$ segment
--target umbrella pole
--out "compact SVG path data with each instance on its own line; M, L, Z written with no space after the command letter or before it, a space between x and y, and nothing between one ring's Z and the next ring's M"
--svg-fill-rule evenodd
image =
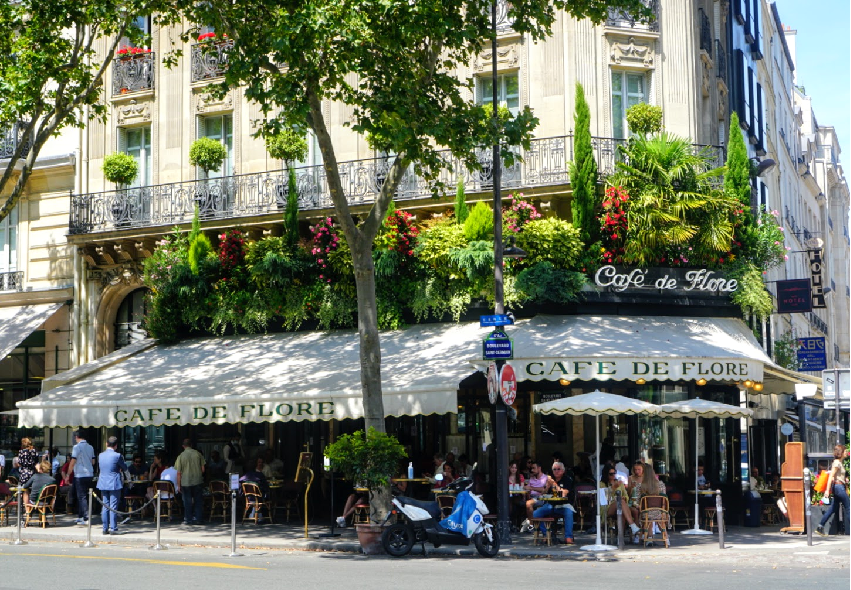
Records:
M695 494L695 511L694 526L693 528L682 532L682 534L703 535L713 534L709 531L707 531L700 528L700 522L699 499L698 474L697 470L698 466L698 460L699 425L700 417L698 414L695 418L695 484L694 488Z
M599 455L600 449L600 416L595 416L595 431L596 445L595 449L596 461L596 471L594 475L596 483L596 491L597 495L596 500L596 537L594 545L581 546L581 550L592 551L612 551L617 550L617 546L606 545L602 544L601 537L601 514L600 491L599 483L600 479L600 459Z

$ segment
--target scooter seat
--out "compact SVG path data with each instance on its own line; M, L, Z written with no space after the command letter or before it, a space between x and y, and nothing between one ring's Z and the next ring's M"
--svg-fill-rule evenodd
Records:
M404 496L398 496L394 499L404 506L408 505L420 508L428 512L434 519L439 521L442 517L440 509L436 501L422 501L412 498Z

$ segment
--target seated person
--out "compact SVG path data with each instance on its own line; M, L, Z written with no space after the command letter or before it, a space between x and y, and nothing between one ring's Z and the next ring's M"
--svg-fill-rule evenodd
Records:
M142 456L138 453L133 456L132 463L127 467L132 480L146 480L149 472L148 467L144 464ZM136 483L128 488L126 494L134 496L145 496L148 485L145 483Z
M154 481L171 481L175 490L175 495L180 492L178 483L177 470L173 467L163 451L158 451L155 455L156 470L160 475ZM151 500L154 496L154 489L151 485L146 492L146 499ZM159 497L163 500L171 499L171 494L167 492L163 492ZM155 469L153 464L149 473L153 473Z
M267 479L279 478L283 476L283 470L284 466L282 460L276 458L272 449L267 449L264 453L264 462L263 473Z
M436 481L435 486L433 486L437 489L441 489L445 487L456 480L455 473L455 468L453 464L446 462L443 466L443 479L440 481Z
M433 484L435 481L432 476L438 473L443 473L444 459L442 453L435 453L433 457L433 467L435 469L431 473L423 471L423 476L429 479Z
M270 497L270 490L268 482L263 472L264 465L264 461L262 457L257 457L249 461L245 474L239 478L240 483L247 482L252 482L258 485L264 498ZM255 513L255 509L253 506L248 518L254 518ZM254 504L253 499L249 499L250 504ZM257 521L262 523L262 515Z
M355 489L347 498L342 515L336 519L336 523L339 528L345 528L347 525L348 519L355 511L357 504L369 504L369 492L359 492Z
M54 484L55 480L51 474L51 465L49 461L45 459L37 463L35 467L36 472L33 475L23 486L24 490L23 495L25 505L32 505L36 504L43 489L48 485Z
M533 516L533 512L536 507L540 507L538 504L538 499L549 490L552 485L552 479L545 473L540 465L537 461L531 461L531 477L524 483L524 488L529 494L530 498L526 502L526 519L521 525L521 532L530 532L532 527L529 521Z
M223 481L227 480L227 474L225 468L225 463L221 456L220 452L214 449L211 453L210 458L207 462L205 472L210 481Z
M391 492L393 496L403 496L407 495L408 481L398 481L392 478L391 483ZM399 477L405 477L400 475Z
M156 450L152 463L149 469L147 480L154 481L161 479L161 475L166 466L162 465L165 458L165 452L162 450Z
M557 515L562 517L564 524L564 544L573 544L573 518L574 508L570 503L562 504L555 506L545 502L542 505L534 509L533 516L535 518L551 517L553 515ZM573 487L573 478L567 472L563 463L558 461L553 463L552 469L553 475L551 479L550 491L555 495L570 499ZM541 532L545 533L545 527L541 523Z
M473 467L469 463L468 457L465 453L459 454L455 468L456 473L459 478L467 478L472 477L473 471Z
M76 506L77 499L73 481L74 477L73 470L69 470L71 463L71 453L67 453L65 461L61 467L57 482L60 485L59 492L66 497L66 506L68 513L72 513L72 508ZM67 475L67 484L66 482Z
M627 502L628 495L626 487L617 477L617 473L612 463L607 463L602 471L603 476L599 485L606 490L607 508L604 516L612 516L616 515L617 509L617 492L621 490L621 508L624 519L629 525L631 532L635 537L633 542L637 544L637 536L640 528L635 524L632 513Z
M761 489L765 487L765 481L760 475L759 469L757 467L753 467L751 471L750 483L750 487L752 490Z

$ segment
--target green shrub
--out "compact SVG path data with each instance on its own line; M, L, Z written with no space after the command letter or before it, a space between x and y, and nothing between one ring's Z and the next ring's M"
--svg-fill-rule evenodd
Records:
M517 245L527 252L527 256L524 260L524 265L530 266L540 262L551 262L556 268L567 269L575 268L582 255L584 247L579 235L579 230L567 221L554 217L532 220L517 237Z
M465 189L463 180L459 180L457 185L454 209L456 223L462 225L464 224L469 215L469 210L466 203Z
M465 273L469 281L474 284L487 279L493 275L494 270L494 253L492 241L474 241L469 243L466 247L451 250L449 254L449 259L454 266Z
M298 214L299 210L298 203L298 197L296 173L294 169L290 168L288 172L287 195L286 207L284 217L284 228L288 246L293 249L299 240L299 227Z
M120 185L129 185L136 177L138 173L138 166L136 160L128 154L120 152L116 152L108 155L103 159L102 169L105 178L110 182Z
M586 276L579 272L556 268L550 262L539 262L533 266L520 272L516 279L516 288L523 300L529 300L539 303L552 303L565 304L577 301L582 288L586 282Z
M597 219L597 212L600 206L600 201L597 194L598 168L594 155L590 125L590 109L585 98L584 90L581 84L576 83L576 102L574 119L575 135L574 160L568 164L572 189L571 209L573 225L580 230L580 236L586 244L600 239L600 231Z
M213 253L213 247L209 239L201 230L199 216L199 209L196 204L192 225L192 228L188 237L189 246L187 256L188 263L194 275L198 275L200 263Z
M208 137L202 137L197 139L191 144L189 154L189 161L191 165L200 167L206 173L219 170L227 155L224 145L220 142Z
M363 485L372 490L388 485L391 478L395 473L401 460L407 456L405 449L394 436L370 428L366 434L361 430L348 434L341 435L335 442L328 445L324 451L330 462L332 470L343 474L350 482Z
M493 211L489 205L483 201L479 201L473 208L469 216L464 223L464 235L469 242L483 240L493 239L493 231L494 227L493 218Z
M267 151L273 159L283 160L288 167L297 162L304 161L307 157L309 151L308 144L303 133L292 129L282 129L273 135L266 137L265 142Z
M766 289L762 279L762 273L756 266L749 262L744 262L740 264L735 264L730 268L728 276L738 281L738 287L731 297L732 302L738 306L746 316L752 316L760 320L764 319L770 316L773 310L773 302L770 294Z
M626 115L629 130L633 133L644 136L659 133L662 129L663 111L661 107L656 106L645 103L639 103L627 108Z

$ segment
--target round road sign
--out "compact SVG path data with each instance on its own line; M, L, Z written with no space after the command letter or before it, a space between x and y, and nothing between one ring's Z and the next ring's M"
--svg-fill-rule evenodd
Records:
M510 364L506 364L502 369L500 376L500 393L505 404L509 406L513 405L516 398L517 390L517 382L515 372L513 368Z

